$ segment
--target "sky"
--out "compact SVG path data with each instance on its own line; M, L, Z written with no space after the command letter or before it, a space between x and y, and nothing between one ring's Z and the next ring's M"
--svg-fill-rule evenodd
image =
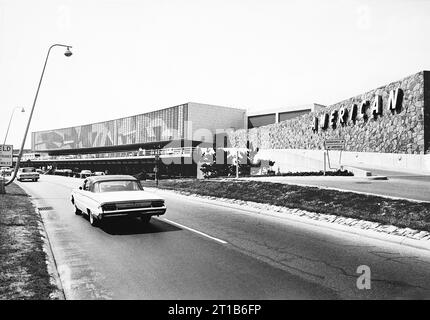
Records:
M330 105L423 70L430 70L430 0L380 0L376 1L342 0L291 1L287 0L85 0L56 1L40 0L0 0L0 137L2 142L14 107L25 107L26 113L15 111L7 141L16 148L20 146L48 48L55 43L71 45L73 54L70 58L64 56L64 48L54 48L51 52L29 131L45 130L103 121L147 112L188 102L196 102L241 108L263 112L275 108L289 109L299 105L314 103ZM25 147L30 147L30 133Z

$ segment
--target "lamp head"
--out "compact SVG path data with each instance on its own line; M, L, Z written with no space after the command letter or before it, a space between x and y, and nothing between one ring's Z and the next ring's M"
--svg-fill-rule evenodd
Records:
M66 57L70 57L72 54L72 52L71 52L69 47L68 46L64 54Z

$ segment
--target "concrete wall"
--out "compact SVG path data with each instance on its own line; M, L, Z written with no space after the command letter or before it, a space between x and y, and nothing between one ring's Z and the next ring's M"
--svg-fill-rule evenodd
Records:
M343 138L346 142L342 158L344 165L367 167L409 172L430 173L429 158L427 154L430 150L430 79L429 72L423 71L405 78L327 107L318 109L313 112L294 119L263 127L247 130L238 130L229 136L229 141L233 147L245 147L249 140L249 147L254 149L259 148L258 157L276 161L274 169L280 168L280 172L314 170L323 168L324 139ZM351 110L353 104L360 106L361 102L366 100L370 102L365 111L366 118L358 117L355 122L348 118L346 124L341 124L338 117L334 127L329 126L326 130L319 127L317 131L312 131L314 116L320 118L324 113L328 114L343 107ZM403 95L400 108L393 112L388 109L389 92L398 88L402 89ZM382 109L382 114L374 118L372 112L372 105L377 95L381 95Z
M352 172L354 168L373 169L379 169L418 174L430 174L430 154L423 155L391 153L357 152L342 151L342 155L339 151L329 151L330 164L332 168L337 169L342 165L349 168ZM324 150L290 149L260 149L256 156L257 160L270 160L275 161L275 164L272 169L283 173L290 172L319 171L324 170ZM327 160L327 165L326 169L330 170Z
M188 105L188 115L187 136L189 140L202 140L201 136L206 131L210 131L212 134L214 140L216 131L216 130L231 129L236 130L245 128L246 110L242 109L233 108L211 105L190 102ZM205 141L209 143L209 140Z

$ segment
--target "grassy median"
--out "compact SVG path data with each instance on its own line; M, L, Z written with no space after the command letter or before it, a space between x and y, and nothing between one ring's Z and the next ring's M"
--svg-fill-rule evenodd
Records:
M50 282L50 277L47 270L46 259L46 255L43 249L43 242L39 228L41 221L41 217L36 212L26 193L20 188L14 184L6 188L7 194L0 194L0 299L4 300L29 299L50 299L50 294L56 289Z
M421 203L404 200L395 200L378 196L366 195L350 192L344 192L317 188L257 181L248 181L221 179L200 180L190 179L186 180L160 180L159 188L174 190L202 195L227 198L264 203L316 212L354 218L402 227L407 227L420 230L430 231L430 203ZM144 186L155 186L154 181L143 182Z

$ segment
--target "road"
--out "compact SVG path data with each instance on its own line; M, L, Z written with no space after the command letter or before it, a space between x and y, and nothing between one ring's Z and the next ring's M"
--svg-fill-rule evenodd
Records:
M82 183L80 179L55 176L42 176L39 182L17 183L26 190L40 209L56 261L67 299L387 299L430 298L430 252L296 222L269 216L260 215L219 205L204 204L197 199L165 192L160 193L165 197L168 210L165 216L154 218L149 226L143 226L135 221L119 221L94 229L84 217L75 215L70 200L70 190ZM362 265L369 266L371 271L371 289L357 289L357 268Z

